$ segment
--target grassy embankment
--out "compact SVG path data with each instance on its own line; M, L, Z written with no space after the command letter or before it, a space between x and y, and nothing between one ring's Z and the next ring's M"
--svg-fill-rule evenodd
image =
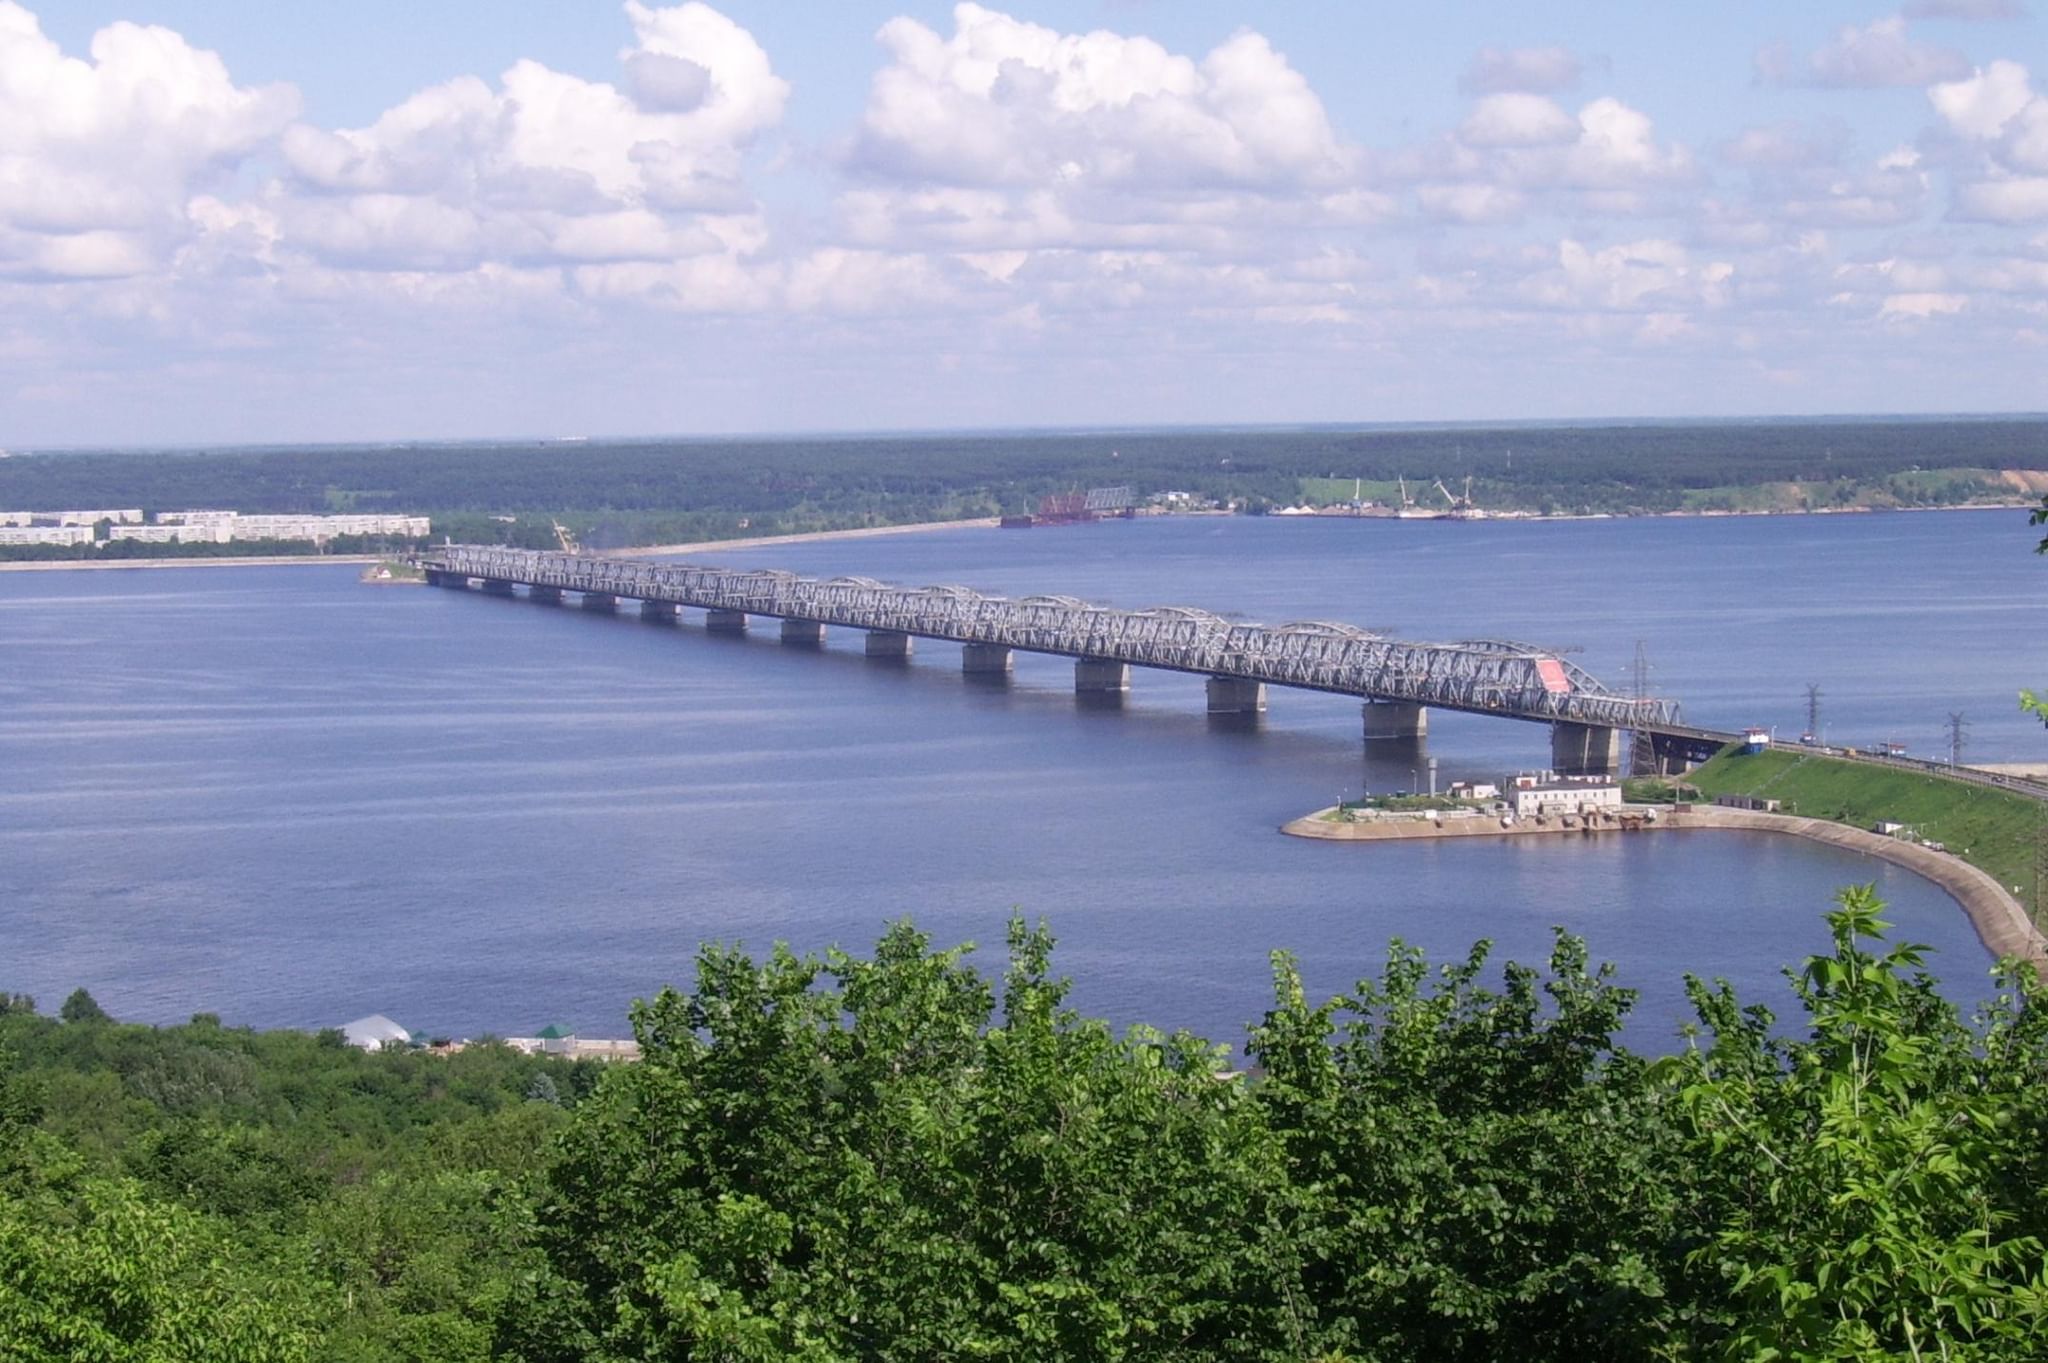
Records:
M1753 795L1780 801L1782 811L1867 828L1882 820L1911 826L1922 838L1940 842L2008 887L2019 886L2018 896L2041 922L2041 886L2036 885L2036 855L2048 818L2048 806L2027 797L1925 773L1870 765L1784 748L1753 754L1727 750L1683 779L1708 799L1720 794Z

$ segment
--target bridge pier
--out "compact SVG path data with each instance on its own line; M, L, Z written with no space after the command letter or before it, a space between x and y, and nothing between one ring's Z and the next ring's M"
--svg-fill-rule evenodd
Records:
M678 619L679 613L677 605L672 602L644 599L640 602L639 613L641 620L651 623L673 623Z
M455 590L465 590L467 586L467 578L462 575L428 567L425 571L425 580L429 586Z
M963 646L962 669L964 674L974 676L1005 676L1013 671L1012 649L1006 645L969 642Z
M563 600L563 590L554 586L533 585L528 588L528 598L535 603L551 605L561 605Z
M483 579L481 589L485 594L503 597L511 597L515 594L514 589L514 584L510 581L498 579Z
M1075 689L1078 694L1120 694L1129 691L1129 665L1120 661L1082 657L1075 660Z
M581 606L584 610L603 613L615 613L618 607L618 598L613 594L594 591L584 591L582 595Z
M780 623L780 642L785 645L816 648L824 645L825 627L820 621L786 618Z
M748 627L746 614L741 611L714 609L707 611L705 627L707 632L716 634L745 635Z
M1212 715L1258 715L1267 710L1267 692L1264 682L1232 677L1213 676L1207 679L1206 688L1207 712Z
M1428 731L1428 713L1426 707L1418 703L1368 700L1362 707L1363 737L1366 741L1393 739L1413 740L1426 736Z
M911 635L893 631L872 630L866 634L864 648L865 656L876 659L906 661L913 655L913 640Z
M1620 731L1614 728L1557 721L1552 727L1552 767L1558 774L1571 776L1615 774L1620 768L1623 754Z

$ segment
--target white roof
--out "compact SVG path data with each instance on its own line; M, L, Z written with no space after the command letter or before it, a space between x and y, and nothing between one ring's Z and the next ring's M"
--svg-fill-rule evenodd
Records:
M374 1014L346 1023L342 1029L345 1038L350 1044L367 1049L376 1049L388 1041L410 1042L412 1036L407 1030L384 1015Z

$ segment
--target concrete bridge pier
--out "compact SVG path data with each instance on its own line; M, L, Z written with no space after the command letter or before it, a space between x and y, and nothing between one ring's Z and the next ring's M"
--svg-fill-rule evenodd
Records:
M603 613L616 613L618 606L618 598L613 594L586 590L582 595L581 607L586 610Z
M455 590L466 590L468 583L467 578L462 575L429 568L425 570L425 580L429 586Z
M971 676L1008 676L1013 670L1013 657L1011 648L1004 645L969 642L963 646L962 667L963 674Z
M1075 660L1075 689L1077 694L1123 694L1130 689L1128 664L1114 660L1082 657Z
M826 628L820 621L785 618L780 623L780 640L783 645L814 648L823 647Z
M864 648L865 656L875 659L906 661L913 655L913 640L910 635L893 631L871 630L866 635Z
M1682 774L1694 765L1712 755L1710 751L1702 755L1702 749L1710 746L1664 734L1651 734L1647 745L1649 758L1648 771L1640 774L1660 776L1674 776Z
M481 583L481 589L485 594L503 597L511 597L515 594L513 582L497 579L483 579Z
M1620 730L1613 728L1557 721L1552 727L1552 767L1559 775L1610 775L1620 770L1623 756Z
M1363 706L1363 738L1367 741L1390 739L1412 740L1426 737L1428 730L1428 716L1426 707L1418 703L1391 701L1367 701Z
M528 594L529 599L536 603L550 605L561 605L563 600L563 590L554 586L534 585L529 587Z
M1212 715L1255 715L1264 713L1267 708L1267 692L1264 682L1232 677L1212 676L1206 682L1207 712Z
M651 623L674 623L678 618L678 606L672 602L644 599L640 602L639 613L641 620Z
M714 609L707 612L705 626L707 632L715 634L744 635L748 629L746 613L739 611Z

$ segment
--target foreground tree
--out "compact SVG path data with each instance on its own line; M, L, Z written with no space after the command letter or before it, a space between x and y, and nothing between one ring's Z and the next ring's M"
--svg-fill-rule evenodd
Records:
M2042 992L2033 972L2012 962L2003 971L2004 992L1981 1035L1964 1026L1922 969L1923 948L1902 944L1876 954L1885 925L1872 887L1846 890L1830 919L1835 951L1810 960L1796 984L1812 1030L1804 1041L1774 1034L1767 1013L1738 1011L1731 996L1694 989L1711 1041L1657 1067L1659 1080L1675 1086L1685 1120L1686 1157L1714 1175L1699 1186L1698 1216L1714 1233L1689 1259L1724 1282L1731 1306L1721 1350L1727 1358L1842 1359L2038 1359L2048 1352L2048 1278L2044 1278L2040 1173L2044 1066Z

